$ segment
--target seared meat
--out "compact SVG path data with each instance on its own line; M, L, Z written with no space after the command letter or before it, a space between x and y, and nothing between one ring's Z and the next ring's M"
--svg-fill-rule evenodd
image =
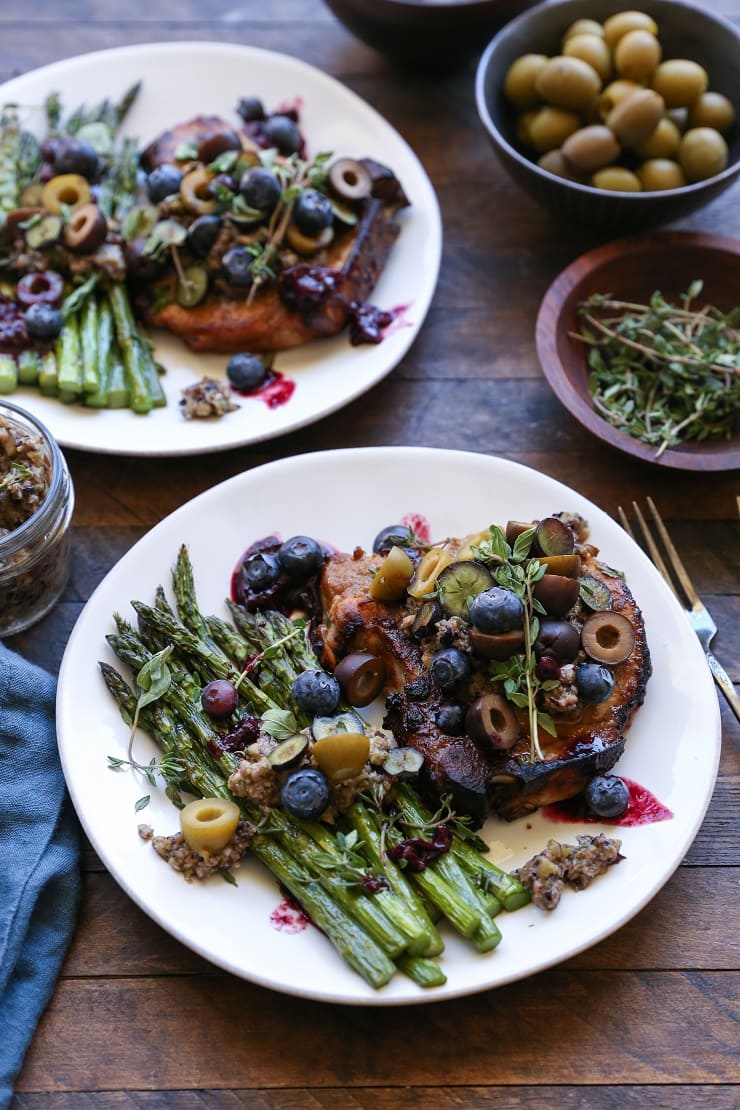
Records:
M243 130L235 127L220 117L211 115L196 117L178 124L163 133L145 148L140 157L141 165L149 173L158 165L178 163L175 153L180 144L193 142L197 146L206 139L225 131L234 131L241 136L245 149L256 149L255 145ZM193 160L184 158L184 162Z
M378 603L367 594L372 570L381 559L358 552L353 555L339 554L328 559L322 574L321 593L324 623L321 629L326 664L331 666L349 651L366 650L382 656L387 666L387 723L399 742L416 748L425 756L425 774L436 793L452 793L456 807L482 822L489 808L507 819L517 818L543 805L579 794L593 775L610 769L624 751L623 733L643 698L651 667L642 616L624 580L606 573L593 555L582 556L582 572L602 581L612 594L613 610L626 616L635 628L635 645L629 658L614 668L615 686L608 700L598 705L584 705L577 716L557 719L558 737L539 732L544 761L530 762L527 712L519 711L521 738L508 752L482 751L470 738L443 735L435 721L443 697L431 681L417 645L402 628L404 612L401 606Z

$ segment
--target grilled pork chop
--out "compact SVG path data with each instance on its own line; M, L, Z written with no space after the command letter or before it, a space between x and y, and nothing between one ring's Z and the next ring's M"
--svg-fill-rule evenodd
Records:
M451 793L455 807L482 823L490 810L510 820L545 805L577 795L595 774L610 770L624 750L624 731L643 699L651 668L642 615L623 579L606 574L594 555L582 554L582 573L598 579L611 591L613 611L624 615L634 626L636 643L629 658L614 668L615 686L608 700L600 704L583 706L577 719L557 718L557 738L540 731L544 761L530 762L527 714L520 710L521 736L515 747L505 752L483 750L467 736L446 736L435 722L443 697L432 682L423 661L421 649L403 628L405 612L402 606L374 601L367 593L372 571L380 563L379 555L337 554L328 559L322 572L321 593L324 621L321 629L326 665L332 665L350 651L365 650L381 656L386 663L387 713L385 724L392 729L399 743L416 748L423 754L428 785L438 794Z
M245 350L260 352L288 349L318 338L337 335L347 324L355 306L363 304L370 295L382 271L391 248L401 230L395 214L409 202L392 171L368 158L364 161L373 182L371 195L360 203L357 224L337 233L328 247L284 270L278 284L271 283L249 300L245 292L238 300L229 289L210 291L198 305L186 309L175 300L176 273L148 287L136 300L140 313L148 323L176 333L193 351L223 353ZM141 162L149 172L160 164L175 161L175 152L184 141L199 144L212 135L234 128L218 117L206 116L187 121L164 133L143 151ZM257 149L247 129L239 132L246 149Z

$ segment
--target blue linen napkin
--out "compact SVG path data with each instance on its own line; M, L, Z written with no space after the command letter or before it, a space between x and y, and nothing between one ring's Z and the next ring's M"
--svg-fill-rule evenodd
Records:
M38 1022L52 994L75 925L80 889L78 829L61 770L55 738L55 681L49 674L0 645L0 1109L8 1107L12 1098L14 1083Z

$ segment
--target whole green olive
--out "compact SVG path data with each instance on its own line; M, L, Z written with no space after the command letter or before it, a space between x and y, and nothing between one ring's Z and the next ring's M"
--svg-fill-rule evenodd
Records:
M555 176L569 180L578 180L578 179L566 162L561 150L554 149L545 153L539 158L537 163L540 168L545 170Z
M620 153L620 147L612 131L605 125L599 124L582 128L575 132L563 143L562 154L568 166L582 173L590 173L614 162Z
M681 133L675 123L665 115L658 123L653 132L644 140L633 147L635 152L641 159L673 159L677 155L681 139Z
M666 110L666 115L678 128L681 133L685 132L688 128L688 108L681 107Z
M661 191L680 188L687 184L685 176L680 166L673 160L662 158L656 158L645 161L636 171L643 190L648 191Z
M531 144L541 153L560 147L567 138L580 127L580 118L576 113L566 111L560 108L546 106L539 110L529 124L529 135Z
M636 192L641 191L640 181L636 174L622 166L610 166L599 170L590 178L590 184L597 188L610 191L629 192Z
M603 38L594 34L585 33L573 35L563 43L563 55L579 58L591 66L597 73L602 81L606 81L610 78L612 70L612 63L611 52Z
M606 42L610 47L614 48L623 36L637 29L644 29L654 35L658 34L658 27L654 20L647 14L639 11L628 10L616 13L605 21L603 29Z
M667 108L690 107L708 87L708 76L706 70L696 62L685 59L671 59L660 64L655 71L652 81L652 88L663 97Z
M607 126L613 131L621 145L631 147L649 137L655 129L663 114L664 106L662 98L652 90L640 89L632 93L618 104L607 117Z
M661 59L662 51L658 39L646 29L635 29L624 35L616 45L614 57L616 69L621 77L640 83L648 83Z
M679 150L679 162L689 182L702 181L719 173L727 166L728 156L728 149L725 141L718 131L707 127L689 129L683 137Z
M592 19L578 19L565 32L562 40L563 44L570 38L576 35L587 34L592 34L604 39L604 30L603 25Z
M622 79L617 79L609 84L602 92L598 100L598 108L601 119L605 121L613 108L633 92L642 87L638 83Z
M728 130L735 121L735 110L730 100L722 94L711 91L707 91L698 97L688 112L688 122L690 127L710 127L722 133Z
M561 55L550 59L541 67L536 76L535 86L539 96L549 104L564 109L576 110L586 107L597 95L601 88L600 78L592 66L578 58Z
M517 119L516 128L517 138L522 145L532 147L533 143L530 132L531 123L538 114L534 109L521 114Z
M507 72L504 83L504 94L511 103L521 108L531 108L536 106L540 99L535 89L535 80L539 71L548 59L546 55L540 54L525 54L516 59L512 64Z

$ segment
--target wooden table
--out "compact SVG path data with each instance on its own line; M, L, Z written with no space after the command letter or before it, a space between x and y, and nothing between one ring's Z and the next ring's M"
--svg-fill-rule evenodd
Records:
M558 968L496 991L422 1008L366 1011L291 999L222 974L163 933L127 899L88 848L84 855L85 897L79 928L56 991L26 1060L18 1085L18 1106L332 1107L575 1106L737 1107L739 1071L737 1015L740 731L723 704L724 747L718 785L705 822L678 872L648 907L617 934ZM173 460L120 459L67 452L77 491L74 572L61 604L41 625L12 641L13 648L56 669L72 625L95 585L120 556L160 518L215 482L265 461L306 451L366 444L419 444L476 450L521 461L570 484L609 511L649 492L656 498L718 624L717 651L736 681L740 678L737 475L685 475L640 464L587 438L552 395L539 370L532 337L536 308L554 274L598 239L558 225L513 185L492 156L477 121L472 90L473 65L458 73L403 73L349 35L317 0L211 1L115 0L4 0L0 14L0 79L66 56L125 43L204 39L247 43L292 53L336 76L380 110L416 148L438 192L445 224L445 252L438 292L424 329L408 356L387 380L343 411L275 442L213 456ZM740 185L682 225L740 235ZM740 21L739 0L706 0Z

